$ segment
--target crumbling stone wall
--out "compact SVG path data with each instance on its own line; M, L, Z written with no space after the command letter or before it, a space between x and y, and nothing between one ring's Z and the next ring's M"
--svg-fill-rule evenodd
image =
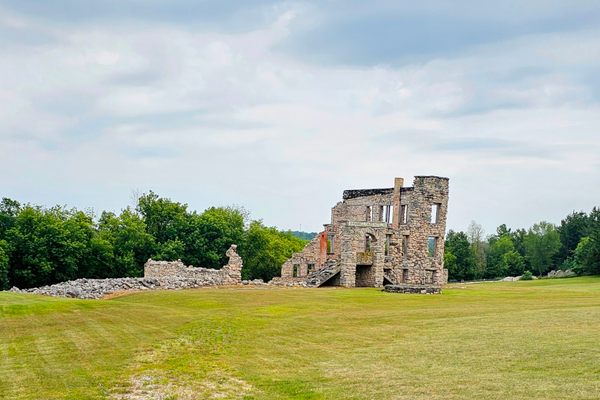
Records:
M241 284L241 272L243 265L242 259L236 252L237 245L231 245L226 254L229 258L228 264L218 270L203 268L187 267L180 260L174 261L156 261L149 258L144 267L144 278L77 279L37 288L24 289L12 288L10 291L64 297L70 297L86 299L98 299L112 293L131 290L165 289L170 290L196 288L205 286Z
M323 263L325 259L325 254L323 234L319 234L309 242L301 252L295 253L282 265L282 275L289 278L300 277L304 277L320 267Z
M206 268L189 266L184 265L181 260L173 261L157 261L150 259L144 264L144 278L154 278L159 280L168 278L204 280L212 282L216 285L241 284L241 271L243 264L241 257L237 253L237 245L231 245L226 254L229 258L228 264L218 270Z
M331 222L324 225L324 230L300 252L293 255L282 267L280 281L302 278L310 278L309 262L318 270L333 262L341 266L339 276L335 277L341 286L371 286L380 287L385 284L441 285L447 282L447 271L443 265L444 241L448 200L448 178L432 176L416 176L412 187L403 187L403 178L395 178L393 188L348 190L343 192L343 201L332 207ZM438 215L432 220L433 211Z

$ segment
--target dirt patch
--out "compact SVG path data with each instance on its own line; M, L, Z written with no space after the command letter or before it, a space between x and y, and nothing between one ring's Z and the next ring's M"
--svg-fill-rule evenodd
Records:
M144 375L130 378L130 386L117 389L119 393L114 393L110 398L114 400L175 400L226 399L242 399L252 391L252 387L242 380L231 377L215 376L214 380L198 382L172 382L156 376Z

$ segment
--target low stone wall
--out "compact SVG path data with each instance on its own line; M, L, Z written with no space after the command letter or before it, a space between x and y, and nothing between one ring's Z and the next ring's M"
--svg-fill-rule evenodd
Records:
M286 286L290 287L294 286L305 287L309 287L305 277L299 277L295 278L289 277L275 277L267 283L270 285L277 286Z
M131 290L165 289L170 290L194 288L209 286L241 284L241 271L243 264L241 257L236 252L237 245L231 245L226 254L229 258L228 264L224 266L219 270L204 268L187 267L179 260L173 262L148 260L144 267L144 278L79 279L36 288L24 289L12 288L10 292L29 293L47 295L51 296L87 299L98 299L112 293Z
M150 259L144 264L144 278L154 278L160 280L173 278L184 279L190 279L204 281L209 281L213 285L220 285L241 284L241 271L243 264L241 257L237 253L237 245L231 245L226 254L229 258L228 264L219 270L199 267L187 266L182 263L181 260L173 261L157 261Z
M192 279L209 280L221 285L224 278L224 274L221 270L189 266L186 266L181 260L173 261L158 261L150 259L144 264L144 278L146 278L162 280L176 277L184 279Z
M425 294L441 294L441 287L432 285L402 285L385 285L383 291L393 293L402 293Z

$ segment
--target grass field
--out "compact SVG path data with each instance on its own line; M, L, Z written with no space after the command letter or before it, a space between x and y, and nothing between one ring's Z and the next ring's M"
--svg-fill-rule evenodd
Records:
M0 292L0 399L202 399L206 398L315 399L600 399L600 277L522 282L492 283L450 286L442 295L414 295L388 294L375 289L321 289L249 288L143 292L101 301L62 299Z

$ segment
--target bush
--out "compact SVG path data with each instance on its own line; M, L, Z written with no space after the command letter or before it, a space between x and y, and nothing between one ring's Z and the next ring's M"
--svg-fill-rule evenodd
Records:
M533 276L531 272L527 270L526 269L520 279L521 280L533 280Z

